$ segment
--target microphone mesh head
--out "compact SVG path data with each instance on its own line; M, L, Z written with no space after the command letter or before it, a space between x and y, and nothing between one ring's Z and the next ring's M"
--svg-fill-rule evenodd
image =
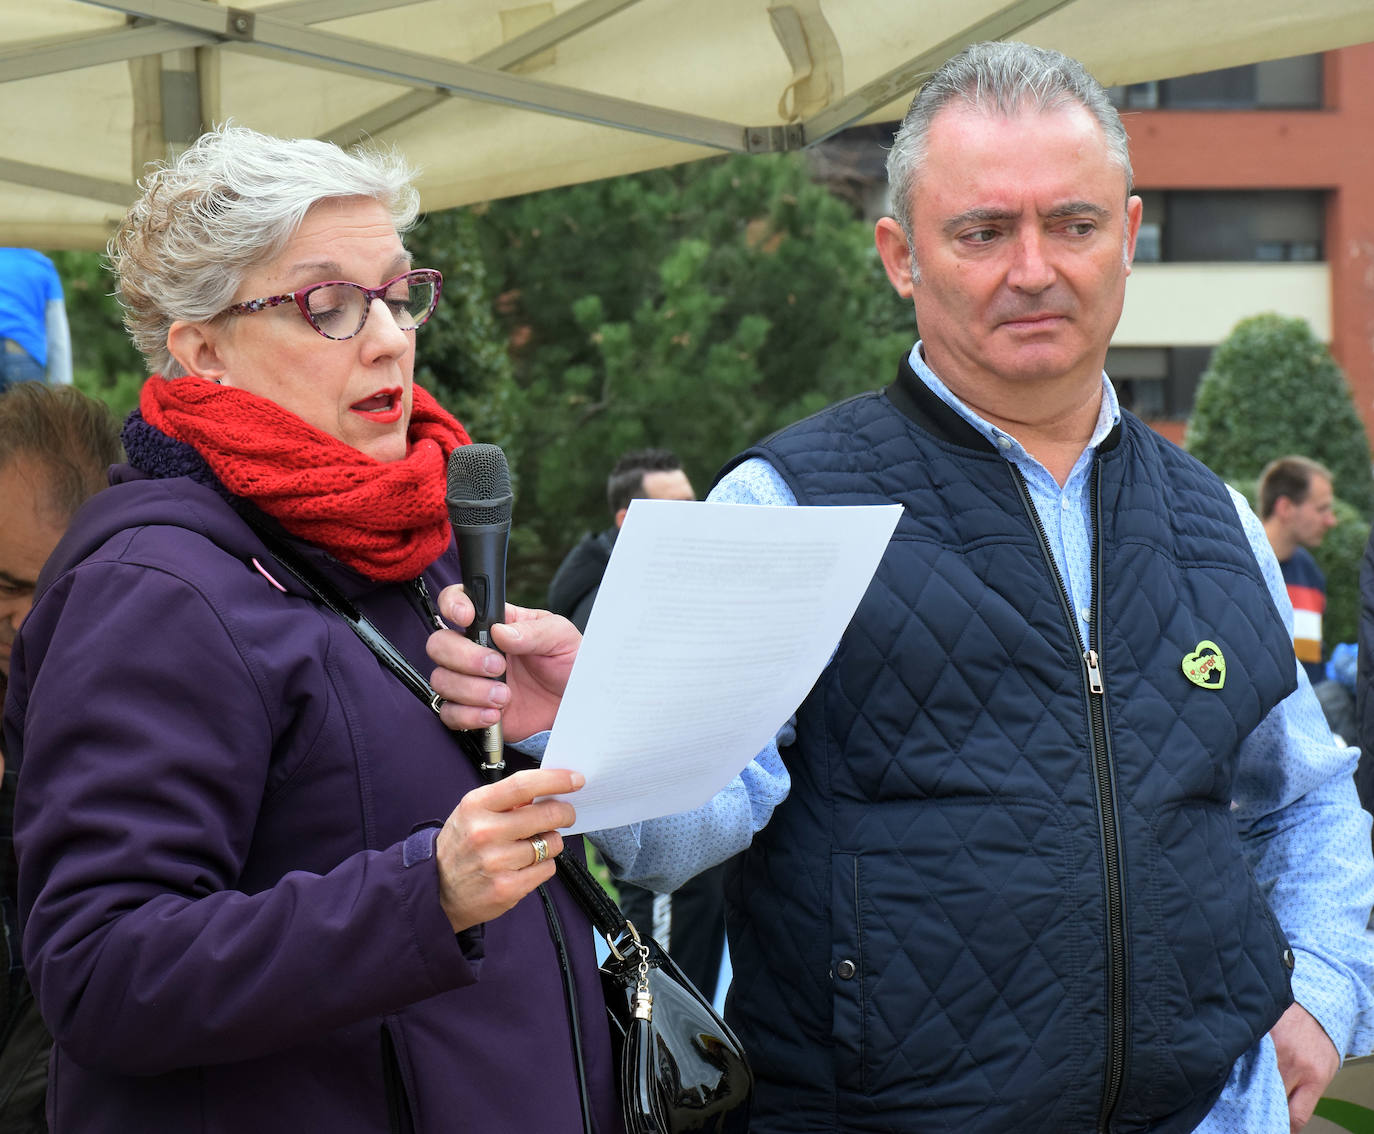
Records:
M453 526L495 524L509 524L513 498L506 455L499 446L488 444L471 444L454 449L447 464L447 504Z

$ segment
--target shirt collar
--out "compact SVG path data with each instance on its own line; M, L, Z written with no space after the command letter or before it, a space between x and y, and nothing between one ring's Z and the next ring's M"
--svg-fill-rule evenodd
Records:
M988 422L972 410L950 390L925 362L921 349L922 344L919 339L910 351L909 362L914 373L932 392L999 450L1007 455L1027 456L1024 449L1016 438ZM1102 377L1102 396L1097 422L1084 451L1096 450L1120 421L1120 406L1113 387L1104 370Z

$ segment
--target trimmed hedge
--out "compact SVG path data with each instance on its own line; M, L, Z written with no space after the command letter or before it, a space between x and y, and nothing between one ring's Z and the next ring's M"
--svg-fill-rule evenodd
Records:
M1185 448L1210 468L1244 491L1254 506L1256 477L1270 460L1284 455L1304 455L1332 469L1338 523L1313 553L1327 578L1327 610L1323 624L1324 652L1328 658L1335 643L1356 641L1359 614L1358 573L1374 510L1374 488L1369 440L1350 395L1343 373L1305 321L1269 313L1242 320L1215 350L1202 379L1185 435Z
M1253 480L1271 459L1288 455L1303 455L1326 465L1333 473L1335 493L1367 518L1374 514L1374 482L1369 441L1352 400L1342 371L1305 321L1269 313L1242 320L1213 353L1198 390L1195 406L1186 426L1185 449L1226 479Z

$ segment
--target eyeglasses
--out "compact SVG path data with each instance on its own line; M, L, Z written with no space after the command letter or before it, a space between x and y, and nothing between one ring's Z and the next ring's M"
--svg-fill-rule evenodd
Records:
M310 285L290 293L245 301L227 308L222 314L229 315L249 314L275 307L293 300L304 317L320 335L330 340L341 341L357 336L362 330L374 300L383 300L400 329L414 330L428 321L437 306L442 287L442 273L432 269L418 269L403 273L375 288L344 281L327 281Z

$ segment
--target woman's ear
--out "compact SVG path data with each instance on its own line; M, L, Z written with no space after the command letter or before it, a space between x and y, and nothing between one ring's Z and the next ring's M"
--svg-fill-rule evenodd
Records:
M167 340L168 351L186 373L218 382L222 380L227 371L227 364L222 351L225 330L223 326L210 323L180 320L173 323L168 331Z

